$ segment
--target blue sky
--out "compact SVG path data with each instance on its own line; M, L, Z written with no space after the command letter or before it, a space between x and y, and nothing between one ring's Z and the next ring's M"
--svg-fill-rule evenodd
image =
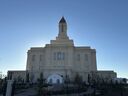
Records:
M118 77L124 77L128 78L128 50L127 52L128 46L128 0L0 0L0 69L5 75L8 70L25 70L26 67L27 51L31 47L40 47L44 46L49 43L51 39L55 39L58 33L58 23L61 17L65 15L68 25L68 34L70 38L74 40L76 46L91 46L91 48L95 48L97 52L97 66L99 70L113 70L118 73Z

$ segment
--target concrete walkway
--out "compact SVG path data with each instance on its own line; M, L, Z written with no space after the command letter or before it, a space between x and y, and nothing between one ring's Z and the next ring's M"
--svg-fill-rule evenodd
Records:
M13 96L36 96L36 90L33 88L29 88L27 89L23 89L21 90L16 94Z

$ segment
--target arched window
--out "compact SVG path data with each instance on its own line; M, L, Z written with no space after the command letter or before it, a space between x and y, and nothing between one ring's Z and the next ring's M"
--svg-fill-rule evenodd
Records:
M64 32L64 25L62 23L61 29L62 27L62 31L60 32Z
M60 80L58 78L57 80L57 84L60 84Z
M52 79L51 80L50 78L49 83L52 84Z

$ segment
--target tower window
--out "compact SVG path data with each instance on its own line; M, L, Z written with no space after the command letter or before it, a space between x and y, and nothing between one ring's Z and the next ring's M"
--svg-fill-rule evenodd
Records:
M62 32L64 32L64 25L62 23L62 27L60 28L62 28Z

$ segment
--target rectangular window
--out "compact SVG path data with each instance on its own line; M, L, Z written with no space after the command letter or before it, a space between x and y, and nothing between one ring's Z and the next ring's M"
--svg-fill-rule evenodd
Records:
M54 60L56 60L56 52L54 52Z
M65 54L64 51L61 55L63 56L61 56L63 61L65 58Z
M42 61L42 55L40 55L40 61Z
M88 61L88 54L85 54L85 61Z
M65 53L63 52L55 52L53 57L55 61L56 60L64 60L65 58Z
M32 55L32 61L35 61L35 55Z
M80 61L80 54L77 54L77 61Z
M57 60L61 60L61 52L57 52Z

